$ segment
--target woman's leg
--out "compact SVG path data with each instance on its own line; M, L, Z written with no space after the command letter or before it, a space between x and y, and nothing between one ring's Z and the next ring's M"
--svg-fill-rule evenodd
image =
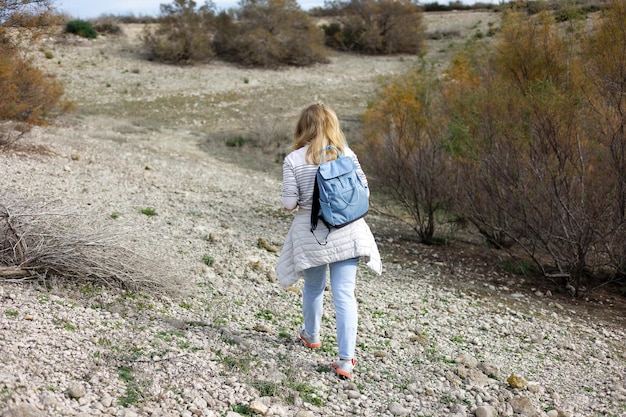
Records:
M303 295L303 308L302 306L305 327L305 331L312 336L317 337L319 334L323 309L323 296L326 285L326 275L327 265L315 267L303 271L304 280Z
M355 294L356 278L358 258L353 258L344 261L336 262L330 265L330 276L333 299L335 309L339 358L344 359L353 359L355 354L358 320L357 304Z

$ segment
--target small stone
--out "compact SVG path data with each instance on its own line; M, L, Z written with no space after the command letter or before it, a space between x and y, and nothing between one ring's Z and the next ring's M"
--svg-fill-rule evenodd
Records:
M262 402L258 400L255 400L250 403L249 407L250 411L254 413L264 415L268 413L269 407Z
M67 393L69 397L74 399L78 399L84 396L86 393L85 389L82 384L78 383L73 383L67 388Z
M290 292L296 295L297 296L301 296L302 294L301 290L300 289L296 287L290 286L285 289L285 291Z
M534 407L530 399L526 397L518 397L511 399L510 404L514 412L522 416L529 416L527 417L535 416L536 412Z
M456 360L456 362L464 365L469 368L476 368L478 364L478 360L468 353L464 351Z
M346 393L349 399L356 399L360 398L361 395L359 391L353 390L347 390Z
M268 415L281 416L286 416L287 414L287 410L282 405L278 404L274 404L269 408L268 413Z
M393 415L396 416L405 416L409 414L410 410L401 406L399 403L395 402L391 402L388 407L389 412Z
M259 237L257 241L257 243L258 247L264 249L269 252L272 253L278 253L279 249L275 246L270 243L265 239L263 237Z
M481 371L486 375L491 378L498 379L500 379L500 369L496 366L489 363L484 362L480 362L477 367Z
M102 405L107 408L111 407L111 406L113 403L113 399L111 396L105 395L101 400Z
M469 380L472 381L473 385L479 386L483 386L488 385L489 381L489 378L481 371L477 369L470 369L468 375Z
M561 409L562 408L558 408L556 410L557 412L557 416L560 417L572 417L573 413L567 410Z
M490 405L481 405L476 408L475 412L475 416L478 417L496 417L497 415L495 408Z
M263 324L258 324L253 327L253 329L256 331L264 333L272 333L272 329L267 326Z
M315 416L312 411L306 410L299 410L295 415L294 417L315 417Z
M521 376L515 374L511 374L507 379L507 383L513 388L518 389L525 389L527 386L527 381Z
M80 160L81 157L80 154L74 153L72 154L71 154L70 158L72 159L70 160L76 161Z
M30 405L26 404L22 404L11 408L5 411L1 415L1 417L44 417L43 413L34 407Z

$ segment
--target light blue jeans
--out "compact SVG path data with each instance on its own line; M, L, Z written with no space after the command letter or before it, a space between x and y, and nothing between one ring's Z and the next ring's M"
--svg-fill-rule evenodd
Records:
M337 338L339 358L344 359L350 359L354 358L356 344L358 317L355 293L357 267L359 258L350 259L329 264L331 288L335 309ZM326 284L326 277L327 265L317 266L303 271L304 280L303 295L303 311L305 331L314 336L318 335L320 331L323 308L323 297Z

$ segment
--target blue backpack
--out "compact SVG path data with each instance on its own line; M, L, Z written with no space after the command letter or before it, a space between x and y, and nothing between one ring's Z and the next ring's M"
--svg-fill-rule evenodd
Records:
M320 161L323 161L324 152L333 149L338 153L338 158L327 162L321 162L316 173L311 218L311 232L317 228L318 219L321 219L328 228L340 228L363 217L367 214L369 205L368 192L357 173L357 167L352 156L343 156L335 146L327 146L320 155Z

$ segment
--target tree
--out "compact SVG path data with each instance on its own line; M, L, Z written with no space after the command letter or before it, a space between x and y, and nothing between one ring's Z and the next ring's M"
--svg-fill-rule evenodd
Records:
M626 3L616 1L603 13L602 17L595 20L595 29L583 40L583 62L588 89L587 94L590 108L587 121L587 131L592 139L606 150L606 159L598 163L605 164L615 188L612 193L614 206L612 224L615 229L610 238L606 240L598 250L602 251L615 275L622 278L626 276Z
M214 43L218 55L228 60L248 66L265 67L275 67L283 65L306 66L311 64L328 62L324 46L323 33L307 13L302 10L295 0L242 0L238 9L231 10L229 13L223 12L218 17L218 25Z
M160 4L160 22L155 31L147 28L143 36L143 40L150 54L151 59L172 64L182 64L208 60L216 56L212 44L215 28L215 5L211 2L207 2L199 8L194 0L175 0L170 4Z
M421 8L416 3L409 0L337 0L329 3L330 8L338 18L338 22L324 26L327 45L340 50L360 52L370 54L389 54L404 53L417 54L421 53L424 47L424 28Z
M593 277L608 273L613 277L620 270L604 248L624 242L624 219L619 213L617 202L623 201L623 183L618 172L623 172L623 148L611 150L609 143L617 144L623 135L610 140L597 128L612 112L603 112L603 118L597 118L602 91L592 92L589 88L593 83L583 70L586 61L595 62L590 56L582 57L580 53L581 28L574 20L559 24L547 10L530 17L510 10L505 16L500 34L492 50L469 51L454 61L445 83L450 125L449 149L456 158L459 182L456 211L471 220L492 243L505 248L514 244L523 249L547 275L558 274L578 291ZM606 75L597 64L595 76L606 80ZM619 133L620 126L613 123L609 129ZM616 53L625 45L618 42ZM620 248L623 263L623 243Z
M432 244L435 232L436 214L448 204L444 193L448 179L446 165L448 160L443 147L444 132L438 81L433 70L424 63L407 74L389 82L370 106L364 116L364 138L367 149L362 158L373 174L372 179L383 191L389 193L410 216L410 223L424 243Z

